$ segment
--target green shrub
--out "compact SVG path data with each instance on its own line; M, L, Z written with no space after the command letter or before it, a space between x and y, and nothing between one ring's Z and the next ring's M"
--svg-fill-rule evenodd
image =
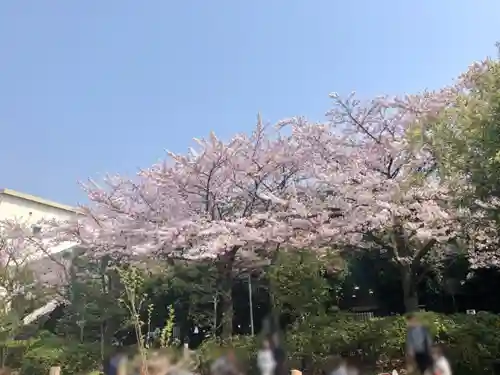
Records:
M76 343L54 335L44 333L25 351L21 366L21 374L42 375L47 374L51 366L61 366L62 373L75 374L93 370L100 367L100 347L97 343L93 344L84 344Z
M363 322L344 315L339 314L331 317L315 318L310 321L306 321L296 326L288 337L291 347L295 348L295 357L313 352L313 357L325 358L334 354L339 354L343 352L354 353L363 362L377 367L381 370L391 370L400 364L404 358L404 350L406 335L406 324L403 316L377 318ZM437 343L441 343L447 350L447 354L457 374L482 372L487 368L491 368L492 361L500 357L500 317L493 314L470 315L458 314L449 316L429 312L420 314L420 318L429 328ZM321 323L316 320L323 319Z
M34 340L32 339L28 339L24 340L14 340L8 341L2 349L4 352L5 358L5 365L10 368L16 369L20 368L25 353L30 346Z
M400 316L377 318L366 321L357 320L351 314L339 314L310 317L292 327L287 333L286 338L287 353L293 366L299 366L302 358L309 359L311 373L319 373L323 370L327 370L334 357L343 353L348 353L359 360L360 364L374 371L390 371L403 367L406 335L406 323L404 317ZM420 318L429 328L437 343L442 343L456 374L479 373L491 368L493 360L500 358L500 316L486 313L475 315L458 314L449 316L430 312L420 313ZM214 340L205 341L200 348L201 362L206 370L213 359L220 355L225 348L232 347L243 365L248 365L252 373L255 369L254 357L257 349L257 340L247 337L235 337L229 342L221 342Z
M255 359L257 352L257 342L256 338L248 336L233 336L230 340L224 341L212 338L203 342L198 349L198 351L200 358L200 370L202 374L208 374L209 372L210 366L215 359L226 353L228 349L233 349L238 360L242 367L248 370L246 373L251 375L256 370L255 363Z
M464 373L473 371L477 373L482 372L486 369L491 369L493 360L500 359L500 319L497 315L489 314L479 314L474 316L460 315L455 315L450 325L447 326L443 336L443 341L448 349L448 354L454 365L457 373Z

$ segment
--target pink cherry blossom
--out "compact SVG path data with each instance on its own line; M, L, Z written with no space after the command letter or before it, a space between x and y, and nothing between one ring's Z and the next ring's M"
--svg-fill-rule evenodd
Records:
M311 122L303 117L292 117L281 121L274 127L264 126L260 117L252 134L239 134L226 142L212 134L206 139L195 139L196 145L184 154L169 153L167 159L142 171L134 178L108 176L101 186L91 181L84 186L91 202L77 222L65 223L55 232L60 239L67 241L77 240L97 254L133 255L144 253L170 257L223 259L229 253L237 257L268 256L278 249L287 250L306 248L321 254L323 249L346 245L356 248L389 251L403 273L412 275L424 257L431 253L444 254L448 244L462 234L463 212L454 208L452 190L436 171L436 161L433 148L426 138L430 129L427 125L440 117L445 109L457 106L457 101L471 91L473 78L485 71L485 64L476 64L449 86L439 90L401 97L380 97L366 101L358 100L354 92L343 100L338 94L332 94L332 108L328 111L324 122Z
M416 149L407 140L406 131L416 118L415 104L404 106L401 100L376 99L364 105L351 96L344 100L334 97L334 105L325 123L311 123L303 118L292 118L280 122L275 130L263 126L260 119L252 136L238 135L228 142L221 141L213 134L207 139L196 140L197 146L184 155L170 153L167 160L141 172L136 180L109 175L103 188L92 182L85 187L93 204L71 232L89 247L132 254L145 252L187 257L216 257L226 251L237 248L271 251L276 248L321 248L341 241L359 246L360 234L381 231L395 225L406 231L407 245L414 240L422 246L428 241L446 242L454 233L448 228L455 220L453 209L447 205L448 192L431 172L425 175L433 156L424 149ZM411 97L407 101L428 108L427 102ZM416 181L417 171L422 179Z

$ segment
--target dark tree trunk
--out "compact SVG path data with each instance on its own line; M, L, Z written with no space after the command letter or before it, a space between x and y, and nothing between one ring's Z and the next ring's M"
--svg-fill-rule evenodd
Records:
M231 338L233 331L233 300L232 296L233 278L233 267L237 250L237 248L234 248L219 258L217 266L219 275L219 286L221 294L220 296L221 316L221 329L222 327L221 337L224 339Z
M413 270L411 266L402 266L401 269L402 286L403 290L404 302L405 312L413 312L418 311L419 307L418 295L417 280L414 274Z
M104 257L100 263L100 271L101 293L111 300L118 300L120 297L122 287L119 275L116 270L110 268L112 264L109 257ZM101 326L101 344L103 349L111 346L112 341L115 333L120 327L120 323L114 317L109 315L109 313L105 313L102 317Z
M232 279L227 279L223 280L223 285L221 289L221 299L220 303L221 309L222 319L221 323L222 329L221 335L223 339L229 338L232 336L233 326L232 328L233 318L233 311L232 288Z

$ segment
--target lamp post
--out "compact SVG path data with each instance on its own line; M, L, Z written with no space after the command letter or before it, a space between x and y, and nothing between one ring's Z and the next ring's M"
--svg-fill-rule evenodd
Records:
M213 297L213 306L214 310L213 317L213 337L216 337L217 333L217 314L218 294L216 293Z
M254 336L254 325L253 310L252 291L252 286L251 275L249 272L248 277L248 287L249 299L250 319L251 335Z

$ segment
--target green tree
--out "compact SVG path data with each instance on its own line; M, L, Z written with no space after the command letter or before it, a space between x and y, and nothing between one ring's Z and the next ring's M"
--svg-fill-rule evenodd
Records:
M16 245L16 239L8 238L4 236L0 236L0 252L2 260L0 267L0 367L4 366L10 347L20 346L16 341L16 336L25 330L27 325L31 323L23 321L24 317L47 302L48 295L45 287L37 281L29 265L29 257L27 252L21 251L21 247Z
M176 314L176 324L181 327L184 334L193 326L209 328L212 332L216 332L220 325L216 318L217 306L219 302L218 281L216 269L212 262L192 262L180 260L161 266L161 272L152 273L149 278L145 280L145 288L150 297L150 302L156 307L152 319L155 326L163 324L166 312L164 306L174 306Z
M500 60L487 60L466 74L467 90L459 93L452 104L445 108L441 115L434 121L426 125L424 136L426 141L431 147L443 175L461 184L467 182L466 188L459 191L467 194L462 197L474 199L478 198L487 199L493 196L500 197Z
M68 301L63 317L58 321L57 328L58 332L71 337L80 342L99 342L101 347L101 355L103 356L115 335L123 327L127 313L123 306L117 302L122 290L116 271L112 268L111 260L107 258L96 259L90 258L82 254L71 254L71 266L69 272L69 284L65 292L65 296Z
M337 291L329 282L326 276L330 269L329 265L336 264L340 262L339 258L329 255L322 259L318 258L316 253L305 250L295 252L283 252L279 253L273 265L269 266L269 271L267 275L270 283L270 292L273 303L281 312L293 318L303 317L311 315L324 314L329 302L336 299L334 295Z
M415 127L412 135L416 141L422 140L432 153L435 159L435 165L442 177L455 191L458 205L469 215L465 215L464 226L466 230L465 240L471 251L470 258L474 267L500 265L497 252L500 226L500 61L496 59L488 59L472 66L461 78L456 87L457 93L439 115L425 123Z

